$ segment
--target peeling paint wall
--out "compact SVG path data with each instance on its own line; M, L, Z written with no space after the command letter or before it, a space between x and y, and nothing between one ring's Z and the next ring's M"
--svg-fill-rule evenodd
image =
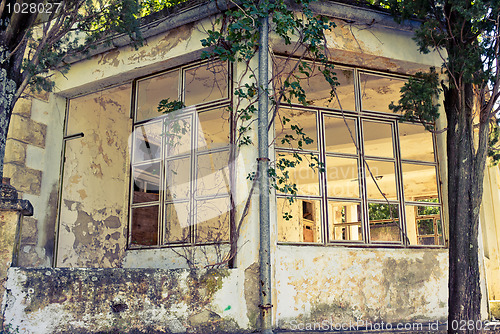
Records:
M103 331L125 333L206 333L214 331L232 333L244 332L241 328L246 326L246 320L234 296L243 284L242 278L235 270L205 270L197 271L181 270L131 269L32 269L10 268L7 286L7 301L5 311L5 322L21 333L69 333L73 334Z
M277 294L276 320L279 328L291 329L292 320L300 323L330 321L335 324L361 321L368 322L418 322L443 320L447 319L448 282L447 277L448 259L447 250L439 249L395 249L331 248L278 246L276 257L276 275L275 279Z
M83 133L83 137L66 140L59 227L57 257L57 267L118 267L126 247L128 218L129 158L128 139L131 128L130 112L131 84L117 87L70 100L67 119L66 136Z

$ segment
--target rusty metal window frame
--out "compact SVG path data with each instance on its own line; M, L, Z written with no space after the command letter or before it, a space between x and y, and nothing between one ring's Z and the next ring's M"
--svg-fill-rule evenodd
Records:
M197 214L196 202L205 198L196 194L197 166L198 157L205 155L229 151L229 146L199 151L197 145L198 122L196 122L196 115L217 109L232 106L232 65L226 61L227 77L228 82L226 95L228 97L186 107L182 117L189 117L191 126L191 148L189 153L167 156L165 139L162 135L161 150L161 158L135 163L134 158L135 150L134 145L135 141L132 136L131 150L130 185L128 230L128 249L142 249L180 247L219 244L228 244L230 241L200 242L196 241L197 227L195 221ZM160 185L158 202L133 203L134 183L134 177L133 173L134 167L146 165L152 163L160 163ZM153 245L138 245L132 243L132 209L146 207L158 204L158 222L157 243ZM132 131L149 122L162 122L162 131L165 131L165 125L166 115L137 121L138 82L176 71L179 73L178 84L178 95L179 101L185 102L185 86L186 82L185 75L186 71L197 67L201 67L217 60L212 59L207 61L199 61L183 65L150 75L135 79L133 95L134 99L132 116L133 120ZM181 200L166 200L166 162L187 158L188 156L190 160L190 186L188 198ZM189 203L189 211L190 223L188 227L188 237L186 241L165 243L166 217L166 205L174 203L185 203ZM229 194L209 196L210 199L229 198Z
M358 166L359 190L360 198L353 198L328 196L328 182L326 172L319 175L320 188L319 196L311 196L297 195L296 200L305 200L312 199L320 201L321 211L320 219L321 241L315 242L301 242L277 241L281 245L299 245L332 246L337 245L371 247L389 247L441 248L446 247L445 241L442 245L420 245L410 244L407 235L406 206L421 206L438 207L440 214L441 235L444 239L444 222L443 207L439 177L439 167L437 149L436 136L432 133L432 141L434 157L434 161L425 161L402 159L401 155L399 135L399 115L386 112L363 110L362 106L361 85L360 80L362 73L386 78L407 79L409 76L382 73L375 71L351 67L340 64L340 68L354 69L355 111L351 111L312 106L305 107L297 104L283 104L281 108L294 109L299 109L316 112L318 143L317 151L304 149L299 152L319 154L320 161L326 166L326 157L356 158ZM330 228L328 206L329 201L357 203L361 205L361 217L362 240L357 241L349 240L330 240ZM421 165L433 166L436 173L435 180L437 188L437 202L406 201L404 194L402 163L417 163ZM398 205L398 222L400 226L400 242L382 241L373 242L370 237L370 224L368 214L368 207L370 203ZM397 200L368 199L366 180L367 176L365 165L365 160L390 162L394 164L395 181ZM359 150L356 154L326 152L325 143L325 119L330 116L355 120L355 136ZM363 120L391 124L391 132L393 151L393 158L384 157L365 156L364 146ZM276 158L279 153L292 152L297 152L297 149L279 147L275 147ZM283 194L276 193L276 198L288 198ZM410 122L402 122L409 124L419 124Z

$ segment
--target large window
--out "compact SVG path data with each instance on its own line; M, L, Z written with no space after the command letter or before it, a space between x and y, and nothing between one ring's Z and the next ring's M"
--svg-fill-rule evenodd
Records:
M229 241L229 185L228 164L229 124L227 114L227 107L230 102L230 90L229 69L227 63L213 62L184 67L136 81L136 103L134 119L132 167L132 183L130 237L131 247L219 243ZM159 102L167 99L171 101L183 101L185 108L165 114L157 112Z
M389 102L399 100L400 89L405 79L350 68L336 67L336 72L339 83L338 98L330 99L330 88L316 69L312 76L303 81L304 89L313 106L306 108L294 102L279 109L279 119L291 120L285 125L281 122L276 122L276 159L291 157L295 154L301 155L302 161L288 172L291 183L297 184L297 195L293 201L289 201L289 194L277 192L278 220L278 241L284 243L323 243L426 245L444 245L441 217L441 203L438 186L437 160L434 151L434 136L420 124L402 123L388 108ZM294 136L291 125L295 125L314 141L299 150L293 141L281 141L280 138ZM308 166L310 159L317 160L324 164L324 174ZM279 69L282 79L293 65L288 64Z

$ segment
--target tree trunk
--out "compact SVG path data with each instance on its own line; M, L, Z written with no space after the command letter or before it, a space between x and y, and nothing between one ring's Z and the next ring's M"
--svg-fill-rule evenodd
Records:
M8 130L13 107L15 102L15 96L17 88L16 81L10 76L11 72L7 66L10 62L7 59L8 52L6 47L0 45L0 179L3 175L4 163L5 149Z
M485 157L480 157L477 162L474 146L473 111L473 88L471 84L463 84L458 89L452 86L445 94L445 107L448 124L447 138L448 170L449 236L449 302L448 333L476 333L480 331L480 304L481 300L480 279L478 256L478 231L479 217L485 161Z

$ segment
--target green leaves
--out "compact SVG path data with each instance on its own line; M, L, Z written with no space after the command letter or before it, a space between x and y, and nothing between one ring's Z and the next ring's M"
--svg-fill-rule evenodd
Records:
M391 103L389 107L394 113L403 113L404 119L409 120L425 122L434 122L439 116L439 105L437 102L441 90L439 87L439 78L438 74L434 68L431 68L430 72L426 73L420 72L408 80L401 89L401 98L398 102L398 104ZM429 129L428 125L425 126Z

